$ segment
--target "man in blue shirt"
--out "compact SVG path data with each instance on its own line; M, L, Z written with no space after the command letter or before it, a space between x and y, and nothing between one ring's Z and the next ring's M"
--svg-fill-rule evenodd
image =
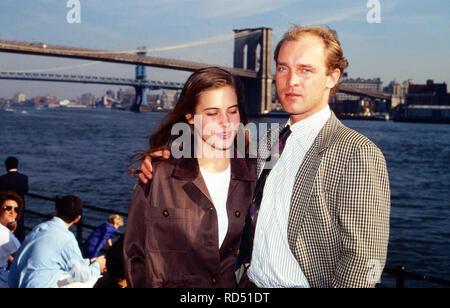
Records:
M77 223L81 219L82 207L82 202L77 196L66 196L56 201L55 217L50 220L36 226L26 238L16 255L10 269L9 280L9 286L13 288L45 288L56 287L60 278L64 275L70 274L70 282L86 282L92 279L100 276L100 273L106 271L106 261L104 255L95 259L83 259L80 249L74 235L69 229L72 224Z

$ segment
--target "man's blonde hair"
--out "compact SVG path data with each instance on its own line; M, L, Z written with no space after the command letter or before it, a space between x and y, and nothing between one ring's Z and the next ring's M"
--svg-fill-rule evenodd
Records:
M341 77L343 76L344 70L348 65L348 61L345 59L341 45L338 39L336 31L324 26L304 26L292 25L284 35L276 47L274 57L275 62L278 63L278 55L283 44L288 41L298 41L303 35L310 34L322 39L324 45L326 66L327 68L327 75L331 74L335 69L339 69L341 73ZM331 93L335 93L337 90L338 84L331 89Z

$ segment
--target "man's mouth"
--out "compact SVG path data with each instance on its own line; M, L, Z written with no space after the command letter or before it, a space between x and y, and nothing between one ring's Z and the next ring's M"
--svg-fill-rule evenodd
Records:
M302 96L301 94L293 92L287 92L286 94L285 92L285 97L290 98L297 98Z

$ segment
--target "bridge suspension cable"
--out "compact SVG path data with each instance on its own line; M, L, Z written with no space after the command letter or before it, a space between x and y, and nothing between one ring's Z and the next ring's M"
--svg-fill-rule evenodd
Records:
M168 51L173 50L193 47L215 43L232 39L245 35L246 34L234 33L230 33L212 37L205 39L188 42L180 44L152 48L138 49L118 51L93 51L88 53L105 54L124 53L133 54L139 52L153 52ZM68 66L64 66L51 68L29 70L11 71L4 71L7 72L32 73L40 73L73 69L85 67L94 65L102 63L101 61L91 61L91 62Z

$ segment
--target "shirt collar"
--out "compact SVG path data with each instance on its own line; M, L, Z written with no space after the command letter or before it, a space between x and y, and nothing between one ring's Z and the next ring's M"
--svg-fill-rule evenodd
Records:
M65 227L63 228L68 229L67 224L60 218L56 216L54 216L52 220L55 224L61 227Z
M299 141L307 149L313 142L325 124L331 116L331 111L327 103L323 109L305 119L299 121L291 125L290 118L286 124L289 125L292 132L291 136L295 139Z

